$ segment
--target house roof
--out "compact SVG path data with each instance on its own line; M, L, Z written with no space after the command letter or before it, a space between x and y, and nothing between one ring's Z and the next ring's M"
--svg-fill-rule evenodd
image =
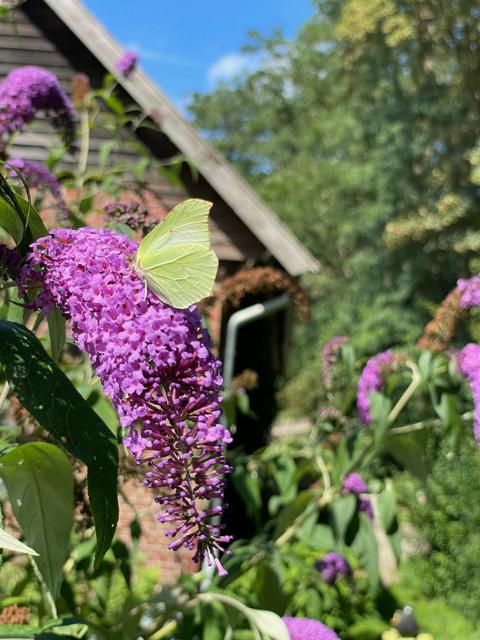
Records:
M318 271L318 262L278 217L261 199L225 158L204 139L191 124L187 122L154 82L140 69L128 80L119 75L115 67L116 62L123 52L121 46L79 0L43 0L46 4L104 67L115 76L122 87L141 108L160 125L165 134L184 156L208 182L223 200L286 271L292 275Z

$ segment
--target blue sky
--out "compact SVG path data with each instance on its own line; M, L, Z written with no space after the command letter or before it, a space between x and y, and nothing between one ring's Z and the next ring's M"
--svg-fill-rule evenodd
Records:
M143 67L173 101L181 108L192 91L209 91L221 79L227 79L240 70L245 61L239 53L240 48L247 42L247 32L252 29L268 35L275 27L280 27L288 37L292 37L300 25L309 18L313 11L310 0L139 0L84 0L89 9L96 15L124 47L136 49L140 53Z

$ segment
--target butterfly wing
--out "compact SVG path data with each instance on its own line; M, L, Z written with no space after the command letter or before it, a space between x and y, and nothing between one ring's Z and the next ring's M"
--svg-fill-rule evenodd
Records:
M213 203L200 199L188 199L174 208L161 223L145 236L139 246L137 254L137 260L140 267L145 256L169 246L184 244L194 244L208 249L210 245L210 236L208 222L208 215Z
M149 289L155 293L161 300L177 308L186 308L211 294L213 287L218 266L218 258L212 250L207 247L190 243L163 248L159 251L148 253L142 260L141 271Z

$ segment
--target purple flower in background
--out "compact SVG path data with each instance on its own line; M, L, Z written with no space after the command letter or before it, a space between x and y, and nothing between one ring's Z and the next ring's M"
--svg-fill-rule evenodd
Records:
M348 338L344 336L334 336L323 345L322 352L322 377L325 388L330 389L332 385L332 367L337 360L341 346L347 342Z
M371 501L368 497L359 497L358 502L358 508L361 512L365 513L370 520L373 520L374 516L373 507Z
M21 129L28 123L32 121L38 111L45 111L54 115L54 123L63 133L66 144L71 145L75 129L73 104L61 87L55 75L41 68L33 66L24 66L11 71L0 84L0 137L4 145L7 141L9 135Z
M52 230L52 235L34 242L29 266L25 270L37 269L44 289L39 305L47 312L52 302L59 306L71 323L73 337L80 348L88 353L105 392L111 398L123 425L129 429L125 442L136 459L148 467L145 483L161 492L155 500L164 507L158 521L172 525L166 535L176 538L168 547L176 551L182 546L195 551L194 560L215 562L221 574L224 570L214 556L230 540L212 520L222 512L222 506L205 507L206 501L219 500L223 497L224 475L229 471L224 458L224 445L232 440L229 432L220 422L219 394L222 384L220 365L209 350L209 338L195 309L177 310L165 304L145 288L144 282L135 272L132 261L137 245L126 237L111 231L84 228L77 230Z
M480 305L480 274L469 279L459 279L457 282L457 287L461 293L460 301L459 303L461 308L466 309Z
M60 184L54 175L45 167L40 163L19 158L8 159L5 165L12 178L19 182L22 177L30 188L36 188L40 190L48 190L54 198L59 208L60 218L64 219L68 216L68 212L66 204L62 194Z
M368 492L368 486L360 474L356 473L351 473L345 477L342 486L342 494L352 494L358 496L358 509L366 514L371 520L374 517L372 503L368 497L362 497L360 494Z
M154 225L154 224L147 209L137 201L129 202L115 202L107 204L104 208L105 214L120 224L123 224L136 231L141 230L145 235Z
M315 568L321 572L323 580L328 584L334 584L338 577L347 577L351 575L351 568L345 557L335 552L329 552L320 560L315 563Z
M378 354L368 360L363 370L358 383L357 398L357 405L361 421L366 425L371 423L370 403L369 396L371 392L382 391L384 387L383 372L385 368L391 365L395 356L390 349L386 351Z
M356 473L351 473L346 476L343 482L342 487L342 492L345 493L359 495L368 492L368 486L365 481L360 474Z
M116 64L116 68L127 80L132 75L137 66L139 59L139 57L137 53L133 51L126 51L119 59Z
M457 354L458 365L461 372L467 379L470 385L474 404L474 436L476 441L480 444L480 345L469 343Z
M312 619L304 618L282 617L288 629L291 640L339 640L339 639L335 632L318 621Z
M18 276L21 268L22 258L16 249L11 249L4 244L0 244L0 282L12 279L16 279Z

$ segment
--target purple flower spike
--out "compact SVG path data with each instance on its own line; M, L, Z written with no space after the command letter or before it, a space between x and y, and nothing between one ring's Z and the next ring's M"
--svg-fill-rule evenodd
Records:
M347 577L351 575L351 568L345 557L335 552L329 552L320 560L315 563L315 568L321 572L323 580L328 584L334 584L339 577Z
M138 53L131 51L126 51L121 57L116 64L116 68L126 79L130 78L137 66L139 59Z
M38 162L26 160L19 158L12 158L7 161L5 165L11 176L14 180L20 182L20 178L24 179L29 187L41 190L48 190L55 199L59 209L61 219L66 219L68 216L68 211L61 189L60 184L54 175L48 169Z
M332 385L332 366L336 363L340 349L349 339L345 336L334 336L323 345L322 352L322 378L325 389L330 389Z
M209 349L209 338L195 309L177 310L165 304L149 291L135 271L132 260L138 246L125 236L111 231L84 228L77 230L52 230L52 235L34 242L29 266L24 270L27 276L33 267L44 288L36 302L45 312L54 302L71 322L72 334L79 347L88 353L105 392L112 401L128 434L124 441L138 462L147 466L145 484L161 493L155 500L164 508L158 520L172 527L166 534L174 539L168 548L176 550L183 546L194 552L194 560L215 563L215 557L230 540L215 522L222 511L222 506L208 506L208 501L222 501L224 485L223 475L230 470L224 459L224 445L232 440L229 432L220 422L219 394L222 384L220 365Z
M360 377L358 384L357 401L357 405L360 416L360 420L366 425L371 423L370 403L369 396L371 392L382 391L384 387L383 374L384 369L391 365L395 356L390 349L369 359Z
M373 507L371 501L368 497L360 497L358 501L358 507L359 511L365 513L370 520L373 520L374 516Z
M282 617L288 629L291 640L340 640L334 631L324 625L320 621L305 618Z
M472 393L474 404L474 436L477 443L480 443L480 345L469 343L457 354L458 363L460 371L468 380Z
M342 487L343 492L357 495L368 492L368 486L365 481L360 474L356 473L351 473L345 477Z
M457 287L460 291L461 295L459 304L461 308L468 309L480 305L480 274L469 279L459 279L457 282Z
M32 121L39 110L53 113L55 124L63 133L66 144L71 145L75 128L75 114L72 102L61 87L55 75L41 68L33 66L25 66L12 70L0 84L0 138L3 145L7 142L10 134L22 129L27 124Z

